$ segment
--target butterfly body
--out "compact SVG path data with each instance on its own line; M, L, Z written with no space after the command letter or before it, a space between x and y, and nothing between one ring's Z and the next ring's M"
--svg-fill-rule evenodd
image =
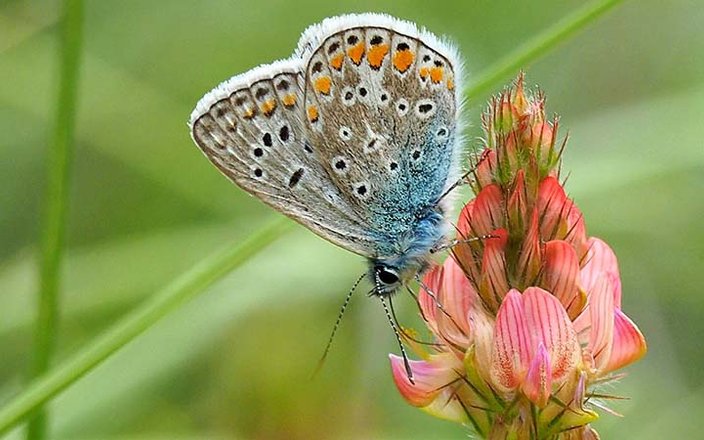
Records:
M456 83L461 65L454 50L435 36L408 23L382 14L361 14L329 18L305 31L292 57L259 67L225 82L202 98L191 116L192 137L212 163L239 186L331 242L367 258L375 295L389 295L428 267L432 249L442 246L449 230L449 202L444 196L457 177L460 100Z

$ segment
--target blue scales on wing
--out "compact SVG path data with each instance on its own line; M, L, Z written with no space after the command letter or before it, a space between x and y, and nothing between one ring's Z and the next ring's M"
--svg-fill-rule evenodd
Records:
M299 53L307 63L305 71L305 106L308 137L315 147L319 160L356 214L364 220L376 244L373 259L398 262L401 267L408 260L424 255L443 238L447 231L446 202L439 199L457 177L459 102L457 88L459 61L454 51L439 39L409 23L371 15L365 26L351 27L340 18L327 20L306 32L299 44Z

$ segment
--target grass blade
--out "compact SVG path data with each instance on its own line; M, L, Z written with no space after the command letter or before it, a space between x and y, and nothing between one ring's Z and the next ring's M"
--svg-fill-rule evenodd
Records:
M254 234L247 240L235 246L228 246L197 264L169 285L132 311L93 342L44 376L36 380L8 404L0 410L0 434L1 436L30 413L97 366L114 353L178 307L192 298L226 274L238 267L290 229L293 223L287 219L281 218Z
M546 30L520 46L515 50L502 58L479 76L475 82L469 86L466 93L469 98L477 98L510 75L514 74L527 64L535 60L562 42L567 40L576 33L623 1L624 0L598 0L589 3L573 13L565 17Z
M46 195L46 207L43 221L39 283L40 290L34 341L34 350L31 368L31 379L35 379L45 373L49 367L54 350L58 317L58 296L68 202L70 167L73 150L72 145L74 132L82 34L82 21L83 9L82 0L65 0L63 5L62 36L58 98L54 134L47 155L48 173ZM38 407L28 425L27 440L42 440L46 435L47 416L44 407Z

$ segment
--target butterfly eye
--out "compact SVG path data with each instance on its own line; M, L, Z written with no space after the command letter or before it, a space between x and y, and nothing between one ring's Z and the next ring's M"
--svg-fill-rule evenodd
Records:
M377 274L379 281L385 284L389 285L397 283L399 279L398 275L393 271L387 268L383 267L377 267Z

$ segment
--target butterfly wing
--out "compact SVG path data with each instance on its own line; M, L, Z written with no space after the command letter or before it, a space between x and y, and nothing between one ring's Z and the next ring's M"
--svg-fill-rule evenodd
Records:
M416 28L413 24L378 14L363 14L331 18L310 28L304 34L299 45L299 55L306 61L305 80L305 105L307 133L311 143L320 147L317 152L320 162L356 214L364 220L380 245L376 252L381 254L399 252L393 241L414 233L418 217L426 210L436 208L444 191L454 182L460 149L458 145L459 97L456 82L459 76L460 61L454 50L431 34Z
M320 165L313 147L307 140L304 126L302 61L295 57L259 67L230 79L217 87L202 98L191 115L190 123L192 138L212 164L241 188L332 242L360 255L369 255L373 246L371 239L362 226L363 222L344 200L336 187L330 183L327 171Z

